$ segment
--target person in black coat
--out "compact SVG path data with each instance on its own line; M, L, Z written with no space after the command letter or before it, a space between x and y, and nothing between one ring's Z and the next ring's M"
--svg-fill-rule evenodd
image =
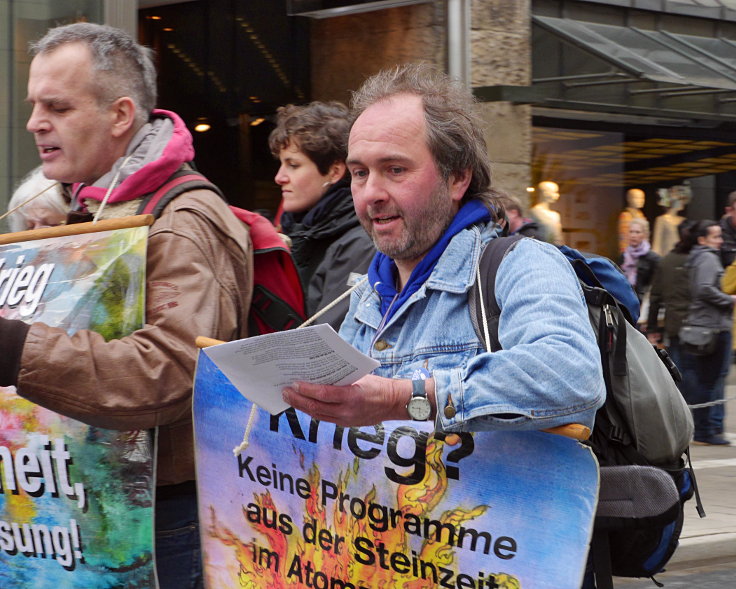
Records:
M283 212L281 226L284 233L292 239L291 249L306 295L306 309L309 316L329 305L352 285L358 277L366 273L375 251L372 241L360 224L354 210L348 174L345 163L350 123L348 108L338 102L315 102L302 106L288 105L278 109L277 125L269 137L270 152L282 162L274 180L281 187ZM328 323L338 330L348 309L349 297L324 313L315 323Z
M521 203L519 199L500 191L496 191L496 199L503 207L505 214L505 218L503 222L508 226L508 235L519 234L528 237L540 239L541 231L538 224L531 219L524 216Z
M736 258L736 190L728 194L728 204L725 208L725 213L720 220L720 224L723 238L723 245L720 251L720 254L723 267L726 268L733 263Z

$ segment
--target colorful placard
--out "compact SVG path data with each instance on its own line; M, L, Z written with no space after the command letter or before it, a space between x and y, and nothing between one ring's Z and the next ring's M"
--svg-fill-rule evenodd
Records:
M123 432L100 429L52 412L23 399L11 388L0 388L0 587L52 587L78 589L156 586L153 558L153 435L148 431ZM147 226L0 245L0 316L61 327L72 333L82 328L97 331L109 339L123 336L143 325Z
M598 486L598 464L589 448L574 440L543 432L485 432L440 435L431 431L431 424L406 421L390 422L371 427L345 428L314 420L292 409L274 417L258 408L245 450L233 452L241 444L252 404L233 387L203 350L199 356L194 395L195 442L200 516L206 584L211 589L250 587L370 589L374 588L543 589L580 587L590 540Z

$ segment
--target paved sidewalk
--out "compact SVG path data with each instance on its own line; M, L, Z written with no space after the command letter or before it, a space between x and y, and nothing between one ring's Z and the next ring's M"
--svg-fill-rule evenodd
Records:
M736 368L731 370L725 397L730 400L726 406L726 436L731 442L731 446L691 446L691 456L706 517L701 519L696 512L694 498L685 504L685 519L679 547L669 564L667 569L685 568L695 564L727 558L736 559Z

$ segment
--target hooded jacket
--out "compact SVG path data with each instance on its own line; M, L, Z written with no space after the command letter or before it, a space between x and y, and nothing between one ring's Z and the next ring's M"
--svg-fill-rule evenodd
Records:
M3 328L19 346L22 330L27 329L21 350L8 348L8 353L20 355L16 385L20 395L39 405L98 427L124 430L158 428L157 483L164 486L194 479L192 415L192 384L197 352L193 339L200 335L227 341L245 336L252 288L250 240L246 226L235 217L217 194L208 190L195 190L176 197L150 228L147 247L146 318L144 327L118 340L105 341L100 334L84 329L69 336L65 330L38 323L17 328L7 322ZM101 219L135 214L142 196L159 188L174 171L194 158L192 138L181 119L172 112L154 111L150 120L131 140L127 152L110 171L91 186L75 186L78 204L95 213L111 187Z
M730 331L732 324L732 312L734 304L732 297L724 293L720 288L723 271L718 251L703 245L697 245L692 248L688 260L690 279L691 302L687 319L688 324L717 329L723 331Z
M282 216L282 228L292 241L292 256L297 266L307 299L306 304L308 317L328 305L351 286L354 279L366 273L375 251L372 241L360 224L355 212L348 180L341 180L332 186L312 209L302 215L286 214ZM334 329L338 330L350 304L347 298L318 319L317 323L330 323Z
M673 250L661 258L660 262L655 271L650 292L647 328L647 332L654 332L658 330L658 317L660 308L664 307L664 330L670 338L678 337L679 331L688 313L691 297L687 264L688 254Z

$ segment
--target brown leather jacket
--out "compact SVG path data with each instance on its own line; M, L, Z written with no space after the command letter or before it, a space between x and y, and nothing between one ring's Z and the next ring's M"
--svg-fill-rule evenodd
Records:
M206 189L184 193L169 204L150 229L147 254L146 325L127 337L107 342L96 332L82 330L69 337L64 330L37 323L30 327L22 355L18 386L24 397L40 405L90 424L105 428L128 430L158 427L157 485L171 485L194 479L192 415L192 386L197 350L193 340L200 335L223 340L246 337L247 319L252 290L252 258L247 227L233 215L218 196Z

